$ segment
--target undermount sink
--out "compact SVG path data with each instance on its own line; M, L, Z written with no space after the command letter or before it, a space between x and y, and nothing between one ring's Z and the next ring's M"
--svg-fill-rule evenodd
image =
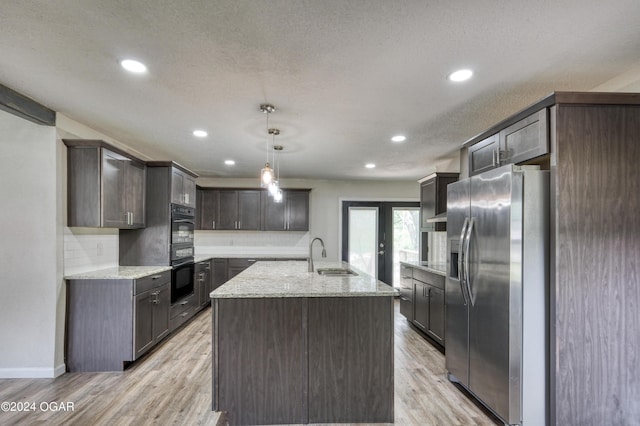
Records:
M357 276L358 274L351 270L347 268L318 268L317 270L318 274L325 276L345 276L352 275Z

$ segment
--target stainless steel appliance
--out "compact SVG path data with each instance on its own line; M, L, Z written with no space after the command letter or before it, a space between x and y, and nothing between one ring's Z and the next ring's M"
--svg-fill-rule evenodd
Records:
M451 381L459 383L507 424L542 425L547 423L547 350L548 251L549 173L532 166L507 165L470 178L448 185L447 222L447 248L448 252L446 288L446 367Z

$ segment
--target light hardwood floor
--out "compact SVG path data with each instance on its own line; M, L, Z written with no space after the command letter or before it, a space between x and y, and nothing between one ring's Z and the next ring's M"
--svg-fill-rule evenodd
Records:
M35 402L38 410L26 412L0 412L0 425L31 425L36 424L59 425L139 425L143 424L212 425L222 421L217 413L211 412L211 307L196 316L194 320L142 359L123 372L113 373L67 373L55 379L0 379L0 401ZM496 423L446 379L444 356L416 332L399 313L396 300L395 329L395 424L412 425L492 425ZM42 402L73 402L74 411L64 412L43 411L39 409Z

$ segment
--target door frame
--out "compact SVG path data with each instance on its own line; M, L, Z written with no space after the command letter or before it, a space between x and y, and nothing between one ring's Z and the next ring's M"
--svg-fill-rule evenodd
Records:
M385 246L384 262L378 262L378 279L386 283L389 281L391 286L393 285L393 219L393 207L411 207L420 208L419 199L344 199L340 198L338 203L340 212L339 219L339 258L347 263L349 258L345 259L348 254L348 212L350 206L357 207L379 207L378 223L379 241L381 232ZM380 277L381 265L384 276Z

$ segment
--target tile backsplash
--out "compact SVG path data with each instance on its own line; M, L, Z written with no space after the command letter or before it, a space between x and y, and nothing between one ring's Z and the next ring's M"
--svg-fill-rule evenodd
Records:
M309 238L309 232L296 232L232 231L195 231L195 250L197 255L244 256L277 256L306 257L308 252Z
M195 231L195 251L197 255L219 255L223 257L252 256L306 257L308 252L309 232L261 232L217 231ZM69 275L118 266L119 262L119 229L64 227L64 275Z
M119 262L119 233L118 229L85 228L75 228L64 227L64 275L68 275L117 266Z
M431 264L446 264L447 256L446 252L447 240L447 232L429 232L428 235L428 257L427 261Z

